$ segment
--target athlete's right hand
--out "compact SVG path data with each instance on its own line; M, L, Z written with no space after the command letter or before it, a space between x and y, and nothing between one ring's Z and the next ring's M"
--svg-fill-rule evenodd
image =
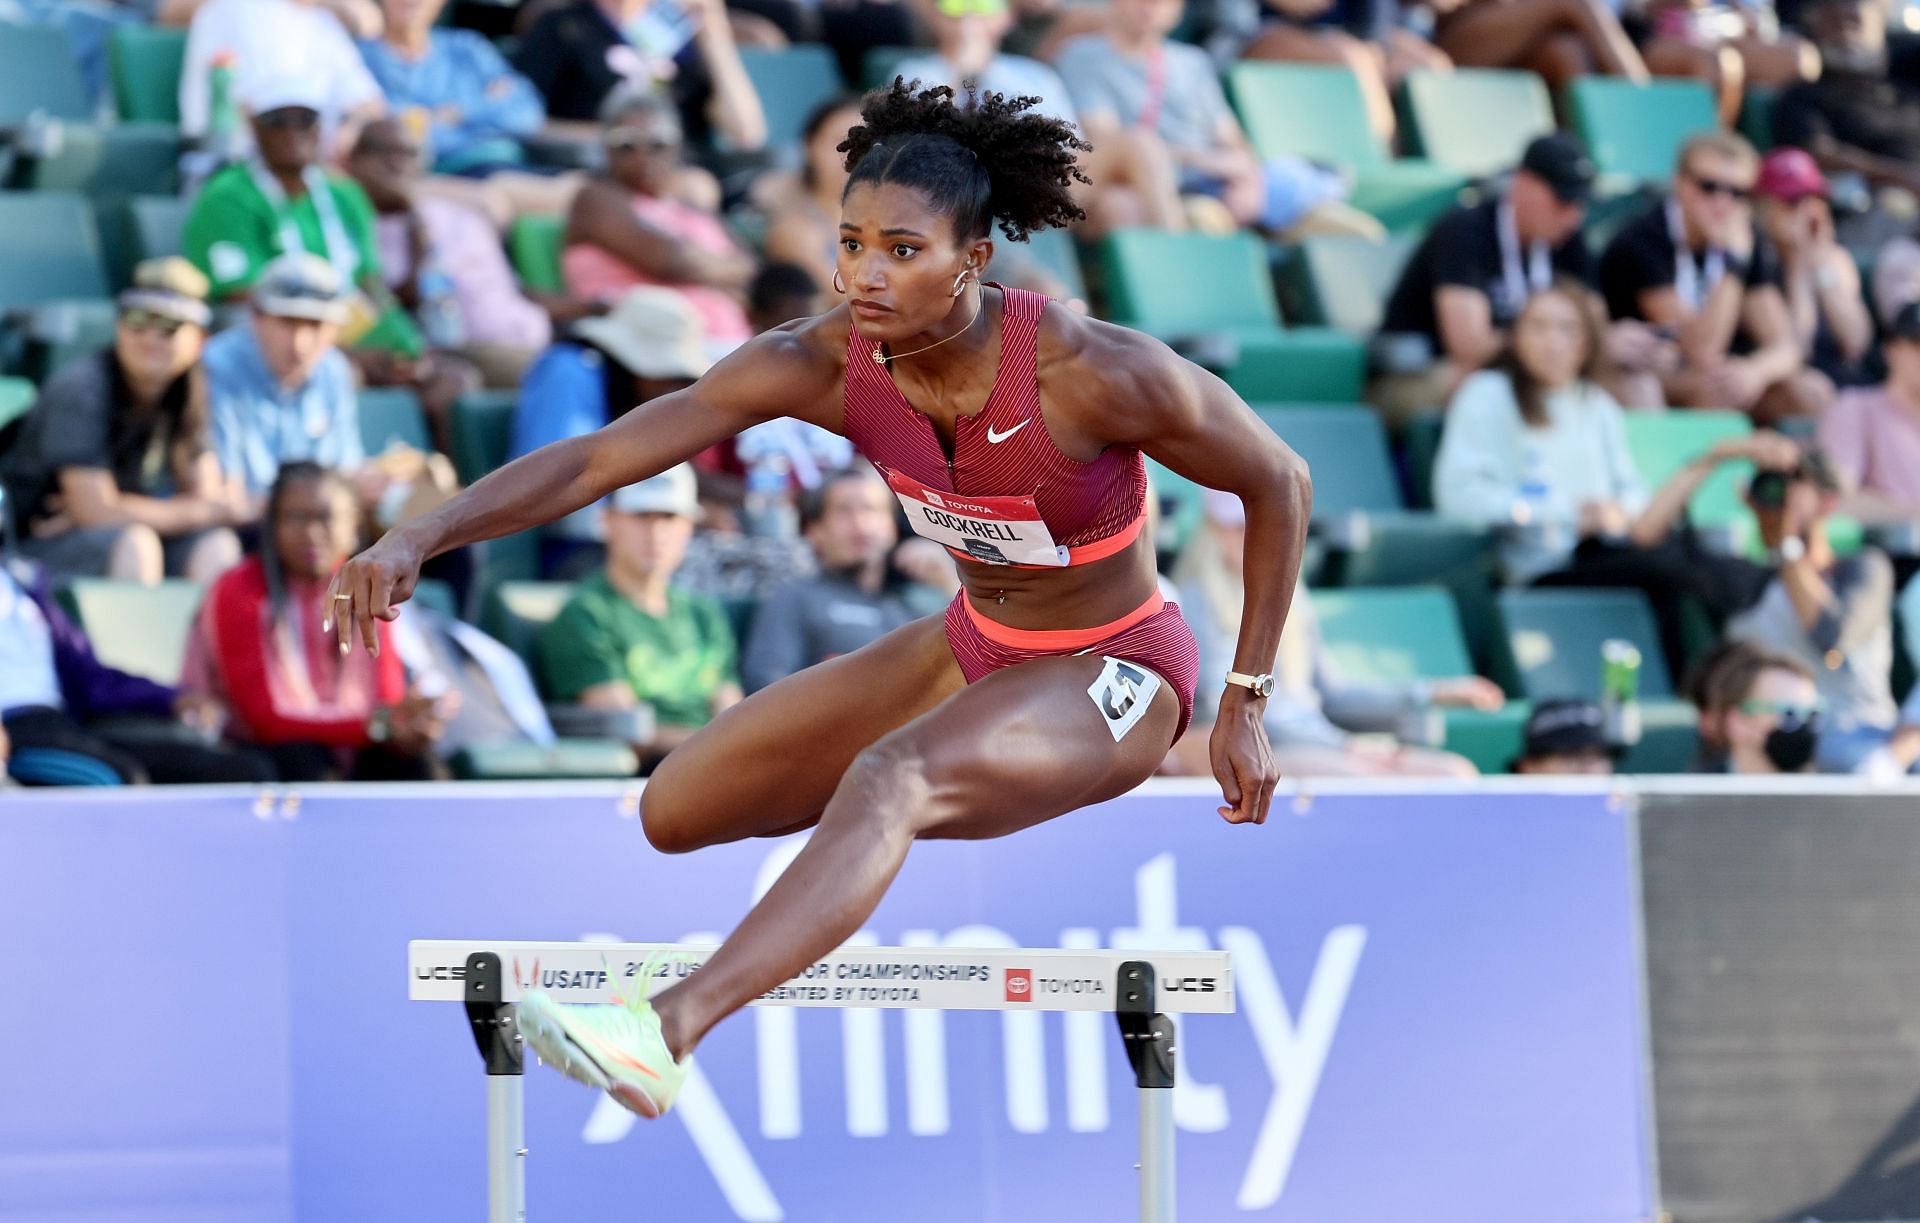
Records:
M378 657L379 647L375 620L392 621L398 617L398 606L412 596L426 552L403 528L395 528L363 552L346 562L334 575L323 598L322 631L337 633L341 653L349 651L356 635L369 654Z
M1217 810L1228 823L1265 823L1280 774L1262 718L1264 699L1254 697L1246 689L1229 686L1223 696L1210 741L1211 762L1226 805Z

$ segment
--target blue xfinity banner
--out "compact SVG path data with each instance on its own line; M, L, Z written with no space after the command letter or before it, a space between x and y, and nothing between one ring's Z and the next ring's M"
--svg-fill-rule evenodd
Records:
M223 793L7 797L0 816L0 972L12 985L13 1062L0 1085L0 1219L58 1223L465 1221L484 1217L485 1078L459 1006L407 1002L405 945L411 938L710 941L725 933L798 850L795 838L663 858L644 843L632 793L609 788L312 789L296 803ZM1205 786L1157 786L999 842L919 845L861 940L904 945L1219 948L1233 952L1240 1013L1185 1019L1179 1041L1179 1202L1187 1219L1351 1223L1628 1223L1650 1215L1628 816L1597 793L1283 796L1266 827L1225 826ZM527 1067L528 1217L533 1223L605 1218L1046 1223L1127 1217L1135 1210L1136 1093L1110 1016L755 1009L724 1022L698 1051L698 1071L669 1119L645 1123L546 1069Z

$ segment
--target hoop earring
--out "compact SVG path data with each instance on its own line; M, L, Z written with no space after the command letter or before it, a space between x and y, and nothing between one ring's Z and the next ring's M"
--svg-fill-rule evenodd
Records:
M950 297L957 298L963 293L967 279L967 273L964 269L956 278Z
M842 280L841 274L836 267L833 274L833 286L836 292L841 295L845 295L847 290Z

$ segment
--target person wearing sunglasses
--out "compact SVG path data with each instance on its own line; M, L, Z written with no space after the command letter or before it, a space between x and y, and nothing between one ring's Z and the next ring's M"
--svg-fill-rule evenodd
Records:
M1677 339L1681 361L1661 382L1669 403L1678 406L1732 408L1750 413L1759 424L1820 413L1834 397L1831 380L1806 367L1786 305L1778 254L1754 225L1752 197L1760 162L1751 145L1737 135L1716 130L1690 137L1680 151L1671 195L1620 229L1599 263L1602 289L1613 318L1645 320Z
M114 344L62 368L43 386L10 457L5 481L20 552L63 576L101 576L151 584L168 575L208 580L239 559L239 543L230 526L244 518L244 501L232 492L212 447L207 380L200 365L209 319L206 278L181 258L147 261L136 268L132 287L121 295Z
M583 186L570 209L562 265L567 292L576 299L612 305L637 286L666 286L683 295L700 316L713 357L721 355L753 335L744 308L744 294L756 271L756 260L736 243L717 213L718 191L710 175L684 162L683 128L671 101L652 91L629 90L609 99L603 125L607 172Z
M1690 696L1699 711L1701 750L1697 771L1746 775L1785 774L1807 772L1817 754L1825 712L1811 669L1799 658L1732 640L1716 648L1690 683Z

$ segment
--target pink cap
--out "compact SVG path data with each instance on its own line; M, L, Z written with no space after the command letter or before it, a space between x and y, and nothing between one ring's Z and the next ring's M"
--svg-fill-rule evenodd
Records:
M1810 196L1827 196L1829 184L1812 156L1801 149L1788 147L1773 150L1764 157L1755 190L1759 195L1788 203L1794 203Z

